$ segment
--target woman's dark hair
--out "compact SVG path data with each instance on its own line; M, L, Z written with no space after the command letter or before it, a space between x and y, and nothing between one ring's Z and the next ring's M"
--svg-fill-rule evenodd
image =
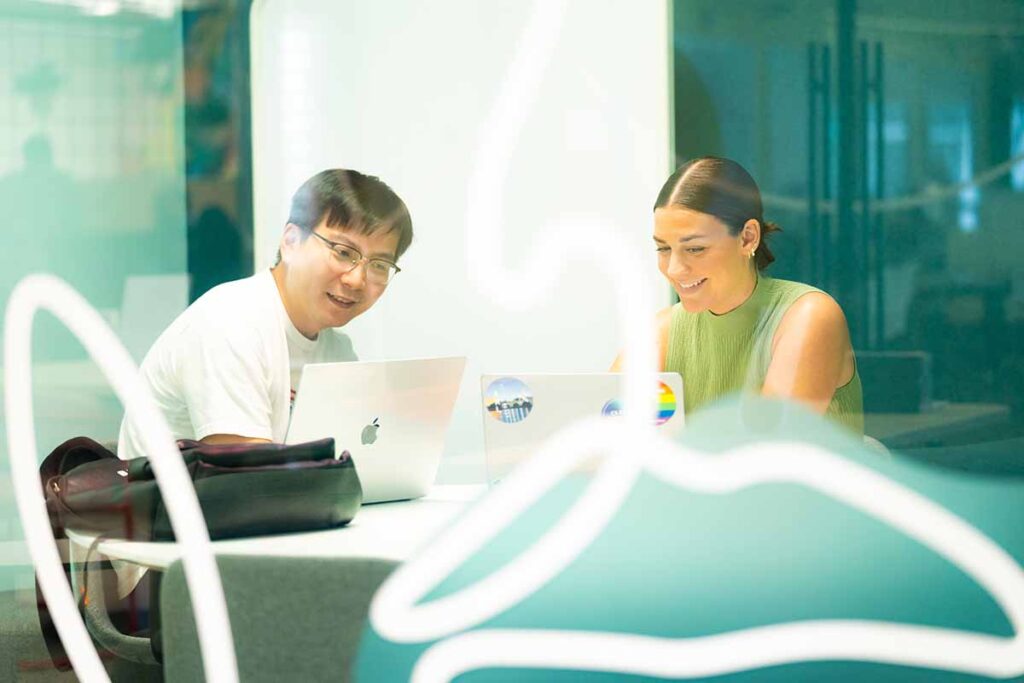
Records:
M753 178L740 164L728 159L716 157L701 157L687 162L676 170L665 182L657 198L654 209L676 207L686 208L713 216L726 225L732 235L737 235L749 219L757 219L761 230L761 238L754 257L756 267L761 271L776 259L767 244L768 235L781 230L776 224L764 221L760 192Z
M413 230L411 218L405 203L390 187L378 178L347 169L327 169L315 175L302 184L294 194L288 221L300 227L305 237L323 220L330 227L342 227L366 235L381 231L398 233L399 238L396 250L396 259L402 255L410 245L413 238Z

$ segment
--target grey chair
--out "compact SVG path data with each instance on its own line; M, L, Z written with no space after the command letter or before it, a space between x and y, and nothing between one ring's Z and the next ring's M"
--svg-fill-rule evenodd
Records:
M363 559L287 558L239 556L222 556L217 559L229 612L239 670L239 679L247 683L289 681L348 681L373 595L396 565L391 561ZM203 681L201 654L181 561L172 564L162 578L160 592L160 616L165 680L170 682Z
M0 591L0 682L39 683L75 683L78 679L72 670L63 671L56 668L47 649L39 622L35 591L30 589L18 589L9 591ZM158 666L148 666L117 657L107 656L102 660L112 683L145 683L162 681L162 673Z
M47 647L40 621L36 591L32 588L20 588L14 590L0 591L0 683L11 681L48 683L73 682L78 680L74 672L57 668ZM145 683L162 681L162 671L159 665L135 661L112 648L100 656L112 683ZM97 589L90 607L82 610L95 641L105 646L129 640L117 632L106 613L104 595ZM94 572L90 585L95 588L102 586L102 582L94 579L102 577L102 572ZM32 566L18 567L30 582L33 574ZM97 624L107 627L105 632L99 632ZM111 635L108 644L102 636Z

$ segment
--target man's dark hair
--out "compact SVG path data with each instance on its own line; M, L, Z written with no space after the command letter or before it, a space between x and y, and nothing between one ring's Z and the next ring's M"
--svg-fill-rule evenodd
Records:
M405 203L390 187L378 178L348 169L328 169L316 174L301 185L293 196L288 222L295 224L302 230L304 239L308 237L314 228L326 220L327 227L341 227L366 235L382 231L389 232L396 231L399 237L395 256L396 260L407 250L413 239L413 230L411 218Z

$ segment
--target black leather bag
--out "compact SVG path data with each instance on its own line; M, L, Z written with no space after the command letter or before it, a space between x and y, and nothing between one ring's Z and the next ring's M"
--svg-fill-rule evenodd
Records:
M191 478L212 539L217 539L322 529L346 524L356 515L362 500L361 486L352 462L345 452L336 460L333 438L295 445L257 444L207 445L192 441L177 442ZM146 457L124 462L96 443L92 459L83 463L81 455L72 459L74 466L52 477L45 483L48 506L63 526L104 536L134 540L173 540L173 532L150 461Z
M262 444L209 445L183 440L177 444L192 480L211 539L219 539L315 530L345 525L354 518L362 502L362 488L348 452L335 459L333 438L296 445ZM144 541L174 540L173 530L150 462L146 457L124 462L102 445L85 437L77 437L58 446L40 465L40 478L55 539L65 539L68 528L102 537ZM66 669L70 666L37 583L37 599L40 622L48 650L57 668ZM131 634L131 616L123 610L109 609L114 628ZM70 584L70 567L65 557L65 570Z

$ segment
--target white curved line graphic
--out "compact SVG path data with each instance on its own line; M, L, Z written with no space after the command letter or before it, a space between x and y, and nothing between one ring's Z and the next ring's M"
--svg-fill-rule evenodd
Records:
M182 555L183 565L195 615L206 680L237 682L235 655L223 591L203 517L192 483L165 421L124 346L90 304L65 282L51 275L36 274L21 279L10 296L5 316L4 343L5 404L8 440L15 496L32 560L55 625L77 675L84 681L109 681L82 621L66 580L39 484L31 382L31 343L32 321L37 310L44 309L52 313L78 338L109 381L129 416L138 426L161 491L172 494L162 496Z
M615 287L617 307L627 336L626 352L625 421L641 434L653 430L648 420L655 398L650 391L649 374L655 367L653 330L646 313L654 296L644 287L643 264L628 255L634 253L618 231L598 221L546 223L523 271L510 271L503 262L501 244L502 188L512 154L543 79L543 73L558 40L567 5L566 0L536 1L495 103L482 127L476 163L469 181L465 219L466 261L470 280L506 308L520 309L542 300L557 281L569 249L586 252L604 268ZM635 462L623 457L614 462L606 462L591 484L561 521L528 552L470 590L428 605L405 610L458 565L450 561L468 547L477 548L491 536L491 529L467 520L461 543L470 544L449 550L442 541L418 560L416 574L400 568L379 593L371 609L371 619L389 624L388 633L399 639L414 641L440 624L476 623L521 600L560 571L599 533L617 505L608 506L627 495L638 470ZM604 425L592 422L547 443L533 463L519 468L482 505L499 520L511 521L526 503L537 498L585 455L572 447L585 442L587 428L600 432ZM487 594L502 596L498 604L476 598ZM401 624L387 617L401 612Z
M976 528L924 496L865 467L811 445L795 443L756 444L713 456L688 450L658 437L643 439L625 424L597 420L572 426L516 472L493 493L504 496L503 504L493 503L490 496L380 589L371 614L378 632L389 640L423 642L440 639L473 627L511 607L541 586L508 570L530 556L533 577L551 578L576 557L617 510L622 498L609 501L607 508L569 531L562 522L507 565L479 583L427 604L414 604L445 578L440 567L457 567L521 513L575 462L605 445L612 451L634 440L633 456L653 475L678 487L710 494L728 494L762 483L794 483L823 493L906 534L954 564L986 590L1005 613L1016 635L1008 638L958 630L863 620L813 620L747 629L713 636L675 639L624 634L534 629L481 631L456 635L431 647L415 666L414 681L446 681L473 669L503 666L558 668L683 677L723 674L761 666L820 660L855 660L952 670L988 676L1015 676L1024 673L1024 571L1010 555ZM552 559L536 551L542 546L557 547L564 542L571 552ZM571 440L576 445L549 472L545 458L557 457ZM608 457L605 464L624 462L627 458Z
M859 641L872 640L878 645L869 661L953 670L969 670L961 665L965 658L960 651L970 639L968 634L951 636L936 628L837 621L797 622L701 638L699 642L625 634L545 630L483 630L457 635L430 648L417 662L411 681L449 681L468 671L499 667L518 668L568 669L601 673L625 673L674 679L712 676L803 661L865 661L864 650ZM981 657L986 650L999 656L998 647L984 641L969 645ZM1010 677L1018 671L992 666L989 675ZM912 643L914 652L939 648L917 659L902 649ZM798 661L790 656L799 650Z
M401 642L423 642L480 624L528 597L571 563L599 534L629 492L638 473L636 462L629 458L606 458L595 478L562 519L517 558L481 581L452 595L424 604L416 604L449 574L523 512L585 458L625 446L616 440L624 434L612 431L610 421L598 418L582 421L548 440L535 457L518 467L464 517L408 565L402 565L379 590L371 606L371 622L384 637Z
M502 258L503 208L503 187L509 165L524 124L536 100L545 69L558 42L568 0L535 0L526 26L492 108L481 126L478 149L466 193L465 232L467 276L477 290L488 293L497 305L518 311L543 301L555 289L568 255L591 258L602 267L615 289L616 305L626 337L625 366L633 371L626 379L624 398L625 417L642 429L649 428L647 417L653 410L655 398L644 375L655 371L655 339L649 316L655 296L643 275L647 268L620 231L599 219L544 221L524 268L516 272L507 268Z
M621 264L616 257L630 251L610 237L615 249L594 248L590 253L615 280L620 319L627 334L627 421L584 420L559 433L412 562L401 567L379 590L371 607L371 624L383 638L398 642L426 642L447 637L429 648L415 665L412 678L418 682L447 681L470 670L500 666L557 668L687 677L726 673L774 664L836 659L880 662L1001 676L1024 674L1021 626L1024 621L1024 571L1004 550L971 525L925 497L868 469L808 444L757 445L710 457L663 441L644 421L645 373L655 367L649 320L637 319L646 309L638 263ZM820 620L786 623L706 637L671 639L626 634L527 629L466 631L524 600L571 563L602 530L624 500L642 468L679 487L710 493L727 493L763 482L791 482L819 490L906 533L964 570L993 596L1013 626L1015 636L1007 638L956 630L857 620ZM466 239L469 276L500 304L518 309L540 300L555 282L569 245L565 238L592 226L547 224L543 241L522 273L507 272L501 259L501 189L514 144L535 98L564 17L566 2L536 2L494 109L485 124L468 194ZM428 603L419 603L440 582L511 523L583 459L596 453L607 454L591 484L561 519L516 558L474 584ZM579 243L594 247L595 239Z

